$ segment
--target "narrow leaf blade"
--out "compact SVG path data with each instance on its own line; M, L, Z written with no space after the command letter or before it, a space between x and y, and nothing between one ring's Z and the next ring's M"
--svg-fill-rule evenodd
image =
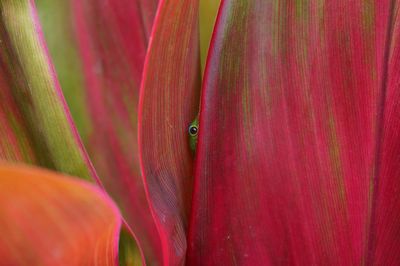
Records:
M200 41L200 48L201 62L202 74L204 71L205 65L209 46L214 26L217 13L221 0L199 0L199 7Z
M86 145L94 165L105 188L121 208L122 214L134 233L149 263L162 263L160 240L156 227L149 208L140 171L137 133L139 86L151 28L157 6L158 0L135 1L125 0L120 1L72 0L71 7L74 17L75 28L84 72L86 86L79 94L86 100L88 114L91 124L91 130L88 134Z
M174 1L160 1L159 7L152 33L146 60L141 89L139 109L139 142L141 161L141 167L152 209L162 239L164 262L169 265L181 265L185 262L186 244L186 231L191 199L192 181L192 157L189 147L189 136L187 130L191 121L195 119L197 110L200 80L199 35L198 23L199 13L197 1L172 0Z
M56 77L48 56L37 18L35 7L32 0L17 1L5 0L0 3L0 98L1 102L0 113L0 158L13 161L18 161L36 164L87 179L96 178L96 174L90 163L71 118Z
M64 95L73 119L84 144L88 142L88 135L93 131L92 122L89 117L88 108L85 92L84 73L78 47L77 39L75 35L73 19L73 12L70 1L35 0L36 6L46 43Z
M378 130L379 138L377 149L377 158L374 179L374 199L371 212L372 214L371 228L369 234L368 256L366 260L375 265L385 265L396 264L400 259L400 237L398 233L400 214L400 198L398 192L400 188L400 170L399 163L400 137L399 133L400 121L398 114L400 110L399 99L400 95L399 84L400 41L398 36L400 32L400 20L396 13L400 6L400 1L381 1L377 13L381 19L378 26L383 29L377 39L386 46L386 50L381 51L384 59L380 63L382 67L382 75L380 75L380 82L383 90L385 90L380 105L380 114L381 119Z

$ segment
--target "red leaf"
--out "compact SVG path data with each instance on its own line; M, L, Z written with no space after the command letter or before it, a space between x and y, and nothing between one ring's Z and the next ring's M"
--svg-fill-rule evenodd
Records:
M118 210L111 200L95 187L85 182L40 169L23 166L12 166L1 163L0 168L0 256L2 265L117 265L119 231L121 224L121 218Z
M175 0L171 1L161 1L153 29L145 66L141 90L139 110L139 140L142 171L146 184L155 219L162 238L164 262L169 265L181 265L185 262L187 218L190 208L192 181L192 157L189 149L187 128L196 115L200 85L199 33L198 26L198 1Z
M188 263L198 265L218 265L222 260L225 264L250 265L355 265L373 261L377 264L393 264L399 256L400 238L397 234L400 198L395 191L399 188L398 170L398 117L393 113L398 109L397 98L397 64L390 68L392 75L386 101L384 123L381 114L388 60L384 53L390 48L391 61L397 59L397 48L393 38L391 49L385 37L391 23L389 14L393 11L387 1L256 1L223 0L214 34L205 75L200 116L200 128L196 162L193 206L189 234Z
M88 151L104 186L122 210L123 215L135 234L150 264L154 260L162 262L159 236L148 205L140 172L137 136L137 118L139 87L150 32L157 5L158 0L132 1L125 0L119 1L76 0L72 1L76 24L76 29L84 67L87 91L83 93L87 99L93 130L89 138Z
M400 139L400 92L399 88L400 54L399 38L400 28L400 20L396 13L400 6L398 1L382 1L381 8L377 10L377 16L382 18L378 25L381 29L381 35L377 35L377 40L382 43L386 43L386 50L382 51L383 59L379 62L381 66L380 84L384 90L382 101L379 106L379 116L383 120L379 122L378 134L377 161L374 174L374 200L372 208L372 225L369 235L369 256L366 261L371 261L371 264L378 265L396 265L400 260L400 237L399 232L400 210Z

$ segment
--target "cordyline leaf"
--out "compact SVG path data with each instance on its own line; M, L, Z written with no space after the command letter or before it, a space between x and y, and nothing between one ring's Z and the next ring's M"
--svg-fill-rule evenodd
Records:
M39 26L33 1L19 1L5 0L0 2L0 137L0 158L7 160L24 162L39 165L84 178L97 177L81 144L63 97L56 77L49 60L41 31Z
M118 261L119 259L119 265L126 265L124 266L133 265L145 265L143 259L143 254L141 254L141 250L138 246L135 239L133 234L130 229L125 226L121 231L120 233L119 252ZM155 258L150 259L148 265L156 265L156 263L151 263Z
M398 57L397 39L398 23L393 13L397 10L389 1L322 1L223 0L215 30L204 78L195 174L192 214L189 233L188 263L195 265L219 265L221 261L228 265L358 265L362 264L389 265L399 261L400 237L398 233L400 212L399 176Z
M221 0L199 0L199 17L200 45L201 65L202 73L204 69L209 46L217 14L218 8L220 4Z
M368 255L367 260L376 265L396 265L400 260L400 237L399 232L400 210L400 156L400 118L399 114L400 110L400 89L399 85L400 71L400 41L399 37L400 29L400 19L397 13L400 7L400 1L382 1L380 9L377 9L377 16L389 18L385 22L384 18L377 26L381 31L377 38L382 44L386 41L386 49L380 52L384 59L379 62L381 64L380 83L384 90L382 100L378 114L382 120L380 124L379 140L377 150L377 158L374 179L374 200L372 208L372 224L369 236Z
M47 46L62 89L62 91L67 103L73 119L83 143L87 143L88 136L93 129L89 117L87 102L84 92L84 73L81 65L81 61L75 34L71 6L69 1L35 0L37 10Z
M169 265L180 265L184 263L186 248L186 237L185 233L190 206L192 181L192 157L189 146L187 129L190 123L196 116L200 83L200 70L198 20L199 13L197 0L192 1L180 0L166 0L160 2L158 11L153 28L142 81L139 108L139 140L142 171L147 187L147 192L156 222L162 239L164 262Z
M2 265L117 265L119 231L121 224L121 218L118 210L112 201L99 190L88 183L52 172L21 165L15 166L8 165L3 162L0 166L0 256Z
M86 101L89 112L92 130L87 137L86 147L96 169L104 186L122 210L123 216L135 234L139 244L142 248L149 263L162 263L160 242L159 235L150 211L143 184L140 171L137 137L137 116L140 81L150 32L158 1L154 0L137 1L125 0L120 1L108 0L104 1L90 0L71 0L71 6L76 26L76 30L85 77L86 88L79 93Z

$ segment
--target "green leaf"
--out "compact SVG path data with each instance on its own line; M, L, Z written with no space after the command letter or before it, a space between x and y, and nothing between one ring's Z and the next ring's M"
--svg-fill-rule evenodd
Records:
M74 29L73 16L71 8L70 1L35 0L39 17L48 49L56 71L63 93L76 126L84 144L86 144L89 136L93 130L87 103L87 96L85 93L84 74Z
M85 152L66 105L54 71L47 53L33 2L27 0L21 1L5 0L0 2L0 99L1 103L0 112L0 158L13 161L18 161L36 164L84 178L97 178Z
M199 0L199 14L200 36L200 50L201 58L202 74L204 71L205 65L211 38L213 31L218 9L220 4L221 0Z

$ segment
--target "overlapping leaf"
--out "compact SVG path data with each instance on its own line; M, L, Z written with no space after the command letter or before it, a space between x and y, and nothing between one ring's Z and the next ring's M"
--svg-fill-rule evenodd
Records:
M396 190L399 185L398 146L397 57L397 29L396 4L392 6L390 1L287 1L257 0L253 1L223 0L205 74L200 115L200 131L195 170L194 196L189 235L188 263L196 265L218 265L222 260L225 264L246 265L354 265L372 262L378 265L395 263L399 253L398 219L400 210Z
M139 140L142 171L147 187L148 196L151 202L155 219L162 238L164 262L170 265L181 265L185 262L187 218L190 208L192 181L192 157L189 147L187 129L190 123L196 117L200 82L199 35L198 22L199 14L198 1L174 0L160 1L159 8L153 29L145 66L141 89L139 113Z
M200 27L199 26L200 35L200 49L201 61L202 73L204 69L209 46L214 26L217 13L221 0L199 0L199 21Z
M40 165L84 178L96 177L80 141L66 106L57 80L48 57L37 18L33 1L19 1L5 0L0 2L0 122L0 158L13 161L20 161Z
M85 95L84 73L74 30L73 16L73 12L70 1L35 0L36 6L46 43L64 95L73 119L84 144L86 144L92 128L92 124L88 110L87 101Z
M6 165L3 161L0 165L0 256L2 265L117 265L119 231L121 224L121 217L116 207L109 198L104 196L103 192L85 182L40 169L20 165L16 166Z
M85 99L89 113L89 118L91 122L91 131L88 135L86 144L89 154L105 188L116 201L121 209L124 217L135 234L149 262L155 260L161 263L161 252L159 236L150 212L146 198L140 171L137 138L137 118L139 87L150 32L158 1L104 1L71 1L80 53L85 75L86 88L78 94Z

